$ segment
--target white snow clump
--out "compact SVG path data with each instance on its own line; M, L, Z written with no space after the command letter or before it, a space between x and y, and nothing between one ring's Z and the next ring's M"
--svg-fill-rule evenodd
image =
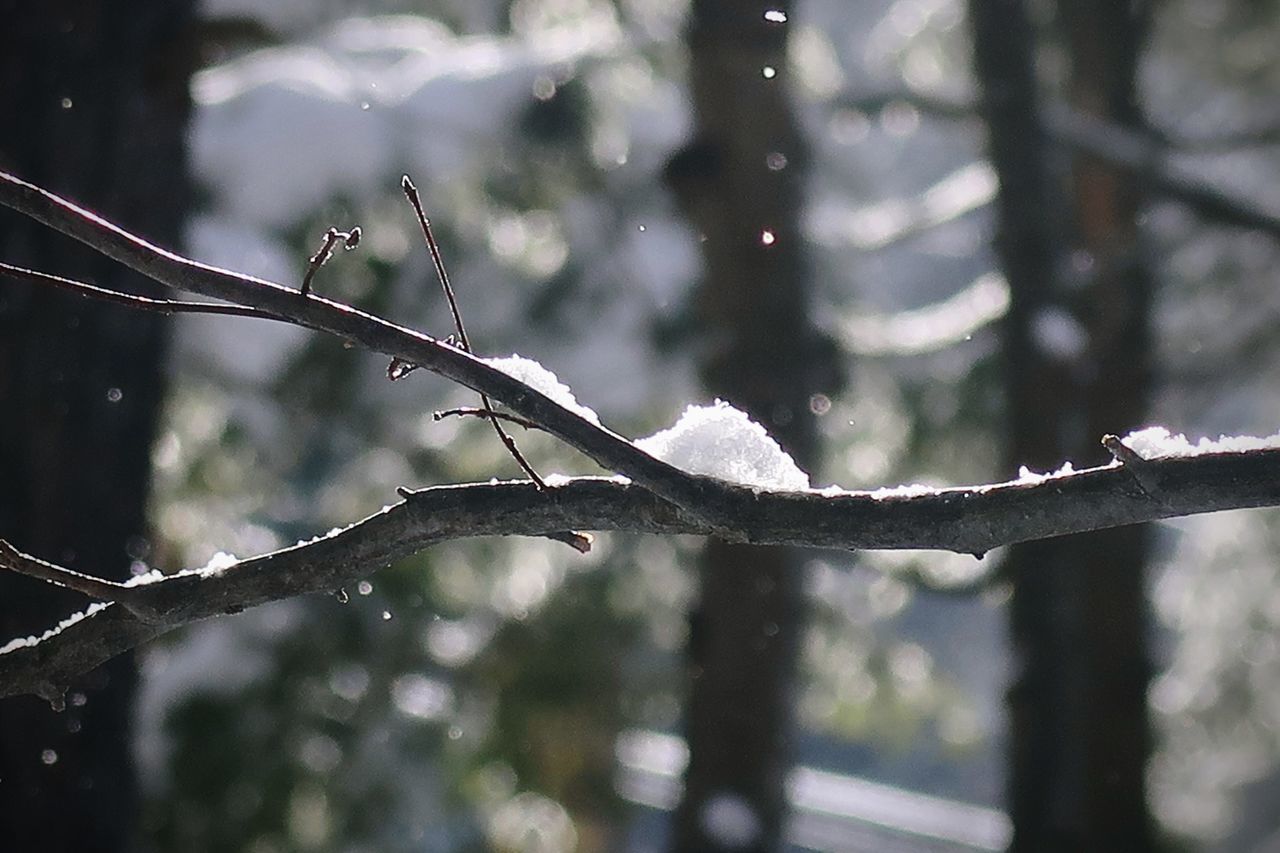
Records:
M564 407L573 411L594 424L600 425L599 417L593 410L578 403L571 389L559 381L556 375L535 360L514 354L504 358L483 358L482 361L533 388Z
M1264 437L1240 435L1232 436L1222 435L1216 440L1201 438L1194 444L1182 434L1171 434L1166 428L1157 426L1129 433L1121 441L1145 459L1192 456L1217 453L1254 450L1280 447L1280 432Z
M1032 484L1055 478L1069 477L1077 473L1072 462L1067 461L1053 472L1043 473L1036 472L1025 466L1020 466L1018 478L1013 482L1021 484Z
M750 486L780 490L801 490L810 488L810 478L761 426L750 419L749 415L718 399L712 406L689 405L675 425L634 443L643 451L691 473L707 475Z

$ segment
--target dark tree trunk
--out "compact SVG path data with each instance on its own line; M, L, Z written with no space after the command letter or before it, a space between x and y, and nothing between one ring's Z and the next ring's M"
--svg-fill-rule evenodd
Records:
M1011 306L1003 328L1009 432L1009 465L1049 471L1069 459L1080 465L1105 461L1099 438L1141 425L1147 397L1149 276L1138 251L1136 194L1127 181L1096 162L1078 161L1069 175L1054 175L1041 124L1034 67L1035 36L1021 0L970 0L976 67L983 89L991 157L1001 179L999 253L1011 291ZM1142 851L1152 846L1143 780L1149 739L1145 703L1148 670L1142 573L1147 551L1145 531L1137 527L1029 543L1011 548L1007 568L1014 583L1010 626L1018 669L1009 696L1011 739L1009 804L1015 828L1013 849L1032 851ZM1120 121L1133 119L1133 76L1140 36L1126 4L1062 4L1072 62L1072 96L1079 106ZM1063 273L1068 258L1076 260L1074 271Z
M165 325L161 318L0 280L0 534L24 550L84 571L120 579L147 550L144 516L152 444L161 396ZM0 1L0 167L70 197L163 245L176 245L189 194L184 149L191 55L191 2L160 1L129 3ZM118 658L70 689L62 713L31 697L0 700L0 846L7 850L114 851L132 847L137 792L131 758L131 702L136 676L132 658ZM28 220L7 213L0 217L0 256L6 261L136 292L152 292L144 280ZM39 632L89 603L81 597L18 576L0 575L0 634L5 639Z
M698 294L702 375L707 392L749 412L807 471L814 471L818 444L810 400L832 372L831 360L809 320L808 272L797 219L806 158L787 94L785 48L787 25L764 18L766 9L789 12L789 3L747 4L725 0L699 0L693 4L687 38L696 126L693 139L669 164L667 178L702 239L706 273ZM790 761L792 682L803 617L800 565L794 551L710 542L703 555L700 601L691 618L686 734L691 752L684 793L675 818L674 851L770 851L778 848L786 810L784 784Z

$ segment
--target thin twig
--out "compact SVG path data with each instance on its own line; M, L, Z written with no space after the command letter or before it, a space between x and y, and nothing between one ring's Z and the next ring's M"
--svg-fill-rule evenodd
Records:
M78 294L86 298L95 298L137 309L167 314L193 313L244 317L290 323L298 323L292 318L255 308L223 303L203 303L151 298L108 289L76 280L0 262L0 274L14 279L49 284Z
M320 248L308 261L308 267L301 284L299 292L304 296L309 295L313 278L318 271L331 257L335 246L339 242L343 242L345 251L353 250L358 246L362 233L358 226L347 232L339 231L335 227L330 227L325 234L323 242Z
M513 414L495 411L491 409L468 407L459 407L445 410L440 410L433 412L433 420L439 421L451 416L466 417L478 417L488 419L499 419L529 429L541 429L540 425L529 419Z
M443 289L453 317L458 342L463 351L473 353L463 322L459 307L428 218L425 213L417 189L407 174L402 177L401 187L414 210L429 250L438 279ZM501 425L491 401L487 395L481 393L483 409L491 415L488 419L503 445L518 464L539 488L545 488L545 482L523 455L510 435Z
M20 551L5 539L0 538L0 567L59 586L74 590L95 599L110 601L116 599L126 587L118 582L98 578L80 573L46 562Z

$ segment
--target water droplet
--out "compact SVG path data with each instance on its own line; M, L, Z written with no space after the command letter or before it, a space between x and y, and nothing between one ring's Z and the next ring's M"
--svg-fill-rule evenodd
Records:
M645 232L646 230L646 226L642 224L638 226L638 230L641 232Z
M765 20L771 23L786 23L788 19L787 12L776 9L769 9L764 12L763 16Z
M52 749L44 749L41 754L41 760L44 765L52 765L56 763L58 759L58 755L56 751Z
M123 393L121 389L116 387L108 389L106 396L108 401L112 403L116 403L121 401L123 397Z
M762 70L762 74L765 79L775 79L777 72L773 66L764 66Z
M369 111L371 104L367 101L361 101L359 106L362 111Z
M357 585L358 594L362 596L367 596L371 594L373 590L373 586L372 583L366 580L361 580Z
M771 171L780 171L786 168L788 161L786 155L780 152L771 152L766 155L766 166Z
M385 621L389 621L392 619L392 615L390 611L383 610L382 615L382 619Z
M447 735L450 740L457 740L461 738L463 734L463 732L461 728L455 725L449 727Z
M832 404L830 398L823 394L815 394L810 397L809 406L810 410L814 415L821 416L826 414L830 411Z
M554 97L556 93L556 82L546 75L541 75L535 79L533 86L533 93L534 97L541 101L547 101Z
M774 244L776 240L776 238L772 230L766 229L761 232L760 240L762 244L766 246L770 246Z
M73 102L71 98L67 97L62 97L60 103L61 107L64 109L69 109L73 107Z

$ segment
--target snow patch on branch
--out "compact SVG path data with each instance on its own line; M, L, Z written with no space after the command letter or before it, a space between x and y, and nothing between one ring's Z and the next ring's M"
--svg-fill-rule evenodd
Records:
M571 389L560 381L556 375L535 360L514 354L504 358L485 358L480 360L535 389L567 409L573 411L592 423L600 426L599 417L595 411L578 403Z
M1016 484L1036 484L1050 479L1068 477L1072 476L1077 473L1072 462L1067 461L1053 472L1041 473L1033 471L1026 466L1020 466L1018 478L1012 482Z
M810 487L809 477L763 428L745 413L718 399L712 406L689 405L674 426L634 443L647 453L691 473L706 475L750 486L779 490L804 490Z
M1241 435L1220 435L1218 439L1201 438L1194 444L1183 434L1172 434L1166 428L1157 426L1129 433L1122 439L1123 443L1147 460L1174 457L1186 457L1218 453L1280 448L1280 432L1264 437Z
M221 551L217 551L210 559L205 566L197 570L198 574L207 577L220 575L226 570L236 565L241 561L232 553Z
M35 646L48 640L68 628L85 619L90 618L110 605L106 602L96 602L91 604L84 610L71 615L61 621L55 626L45 631L38 637L34 635L12 639L0 647L0 655L6 654L22 648Z

